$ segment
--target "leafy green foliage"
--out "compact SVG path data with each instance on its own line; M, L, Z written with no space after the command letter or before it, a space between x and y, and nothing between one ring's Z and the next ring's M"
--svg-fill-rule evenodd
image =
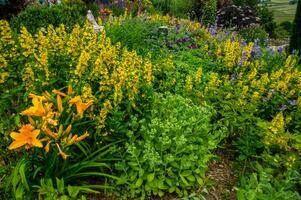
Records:
M243 176L240 181L240 185L237 191L237 199L240 200L296 200L301 199L301 197L299 193L294 190L300 182L300 174L296 171L288 171L284 173L278 177L274 177L273 169L265 168L257 164L258 174L253 173L248 176Z
M142 19L136 18L131 19L127 19L120 25L114 25L108 27L106 32L114 44L115 43L120 42L124 46L131 50L136 50L139 54L146 55L150 49L154 48L158 49L159 45L158 37L158 29L162 24L159 22L152 22L148 21L144 22Z
M205 179L205 173L207 169L207 163L213 157L209 150L216 148L219 135L213 132L210 125L211 111L209 107L199 107L195 105L189 100L177 95L166 94L166 96L161 94L156 94L154 100L150 114L144 119L139 119L132 117L130 124L131 129L127 134L127 142L125 146L126 151L123 156L123 161L115 164L116 169L121 170L121 181L117 184L123 184L122 180L129 183L128 189L131 193L131 197L143 195L141 196L152 194L162 196L167 192L171 193L175 192L180 196L188 196L188 190L193 188L198 185L203 186Z
M80 198L79 199L79 194L81 191L88 192L92 192L83 187L73 186L68 185L67 187L66 187L63 179L60 179L56 178L56 188L54 185L51 179L41 179L40 184L41 185L35 186L38 190L38 192L39 196L46 200L68 200L77 199L86 200L86 199L82 194Z
M265 30L261 27L253 27L251 28L247 28L241 29L238 33L242 38L248 42L252 42L257 39L262 43L268 38L268 36Z

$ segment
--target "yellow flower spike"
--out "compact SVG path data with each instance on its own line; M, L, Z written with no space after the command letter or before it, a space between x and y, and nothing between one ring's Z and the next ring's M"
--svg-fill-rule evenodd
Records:
M54 89L52 92L58 95L60 95L64 97L68 96L64 93L58 90Z
M86 130L86 132L84 134L76 139L76 142L79 142L83 140L90 135L89 134Z
M33 146L41 148L43 146L41 142L37 137L39 135L40 131L41 130L34 130L34 128L32 125L28 124L27 125L23 125L19 131L19 133L15 132L13 132L9 135L15 140L9 145L8 150L16 149L24 145L26 145L26 147L27 149L33 147Z
M44 148L44 149L46 152L47 154L49 152L50 148L50 144L51 142L49 140L48 142Z
M69 141L67 145L69 146L73 144L77 141L78 136L76 135L74 135Z
M61 150L60 146L56 143L56 145L58 149L59 153L64 160L66 160L68 156L69 155L67 155Z
M55 139L59 136L58 135L50 130L46 128L43 128L43 132L49 136Z
M61 98L59 94L57 94L57 104L59 112L62 113L63 111L62 101Z
M71 124L70 124L65 131L66 134L69 134L71 132L72 126Z
M68 87L68 92L67 93L69 96L72 95L73 92L72 87L70 84Z

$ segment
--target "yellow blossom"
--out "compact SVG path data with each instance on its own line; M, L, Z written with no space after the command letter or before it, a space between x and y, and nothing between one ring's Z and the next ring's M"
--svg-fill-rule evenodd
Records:
M26 148L37 147L41 147L43 146L41 142L37 137L39 135L40 131L41 130L34 130L34 128L32 125L28 124L27 125L23 125L19 131L19 133L15 132L13 132L9 135L14 139L13 144L12 142L8 148L10 149L10 150L18 148L24 145L26 145Z

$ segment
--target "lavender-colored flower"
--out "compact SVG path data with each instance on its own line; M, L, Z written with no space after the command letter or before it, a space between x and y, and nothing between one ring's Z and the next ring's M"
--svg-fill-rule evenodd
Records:
M186 36L182 38L177 40L176 42L179 43L185 43L189 41L190 41L190 37L188 36Z
M214 37L216 36L218 30L218 26L216 21L215 24L213 26L209 25L208 30L210 34Z
M262 55L262 54L259 43L261 41L259 39L255 39L254 42L254 46L252 52L252 57L257 58L261 57Z
M239 76L239 74L237 72L232 74L231 73L230 78L232 80L237 80Z
M198 48L197 44L194 43L190 45L189 44L188 48L193 49L194 49Z
M243 52L238 65L241 66L243 66L243 64L246 58L247 54L247 52L245 51Z
M282 53L284 50L283 46L281 46L277 48L277 51L280 53Z
M123 2L123 0L118 0L118 5L121 9L122 8L124 7Z
M283 103L279 109L279 111L283 111L287 109L287 105L284 104Z
M296 106L298 104L298 100L288 100L288 103L292 106Z
M241 42L241 47L243 47L247 46L247 41L244 39L242 39Z

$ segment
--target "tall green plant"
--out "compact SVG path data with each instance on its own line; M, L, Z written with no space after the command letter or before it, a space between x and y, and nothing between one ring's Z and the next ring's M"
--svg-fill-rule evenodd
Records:
M297 9L293 26L293 31L290 43L290 51L292 52L294 50L298 50L300 55L301 49L301 1L299 0L298 3Z

